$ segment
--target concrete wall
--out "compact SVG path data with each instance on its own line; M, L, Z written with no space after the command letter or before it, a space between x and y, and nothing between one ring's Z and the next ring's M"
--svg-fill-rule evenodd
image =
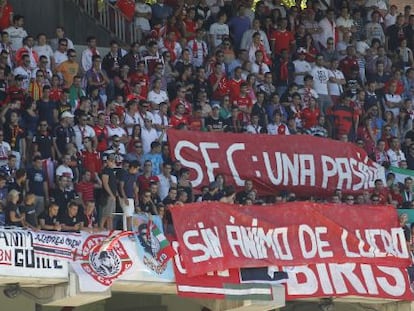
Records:
M128 293L121 293L115 292L110 299L74 308L73 311L179 311L201 311L201 306L193 301L179 297L175 295L152 295ZM50 307L42 306L40 311L60 311L63 307ZM10 311L22 310L34 311L34 309L25 309L10 309ZM0 308L1 311L9 311L2 308Z
M343 302L334 302L333 308L330 310L339 311L413 311L414 307L412 303L408 302L388 302L384 301L384 304L374 304L350 302L349 303ZM280 311L316 311L320 310L317 302L294 301L296 302L288 302L285 307L280 309Z
M71 0L8 0L14 6L14 12L25 16L25 28L28 33L35 36L39 33L44 31L50 39L55 36L55 30L56 26L61 25L65 27L67 36L77 44L85 44L86 37L92 34L98 38L98 42L100 46L107 46L111 39L111 35L103 28L96 24L95 20L91 18L87 15L80 12L79 8Z
M7 297L3 294L4 287L0 287L0 310L3 311L18 311L22 310L27 311L35 311L36 307L34 301L26 297L21 295L13 299L11 299Z

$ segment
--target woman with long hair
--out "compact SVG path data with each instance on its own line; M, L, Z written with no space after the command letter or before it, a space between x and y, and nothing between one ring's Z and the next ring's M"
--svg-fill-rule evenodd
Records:
M129 134L130 140L131 141L140 141L141 137L141 125L139 124L135 124L132 129L132 131L130 135Z
M305 43L306 55L305 60L312 64L313 63L315 62L315 58L318 53L318 51L315 46L313 37L309 34L306 34L304 39Z
M395 137L399 137L399 128L397 122L397 120L394 115L393 112L388 110L389 111L385 111L384 116L384 122L385 120L384 128L387 126L391 128L391 135Z

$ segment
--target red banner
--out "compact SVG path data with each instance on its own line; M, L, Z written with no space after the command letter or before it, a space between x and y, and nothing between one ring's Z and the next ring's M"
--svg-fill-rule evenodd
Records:
M327 264L320 264L295 267L288 269L288 278L286 286L286 300L292 300L300 298L319 297L328 297L355 296L386 299L413 300L413 294L410 289L410 283L406 269L389 266L378 266L374 264L362 264L349 262L351 263L335 264L336 263Z
M285 268L272 266L265 268L257 269L256 278L247 280L243 279L243 269L232 269L190 277L185 269L178 245L174 240L173 245L177 253L174 259L175 276L178 294L183 297L213 299L226 299L226 285L233 284L241 284L248 282L269 284L273 283L286 285L286 300L294 300L300 298L310 298L355 296L384 299L413 300L413 295L410 289L410 283L406 269L388 266L378 266L374 264L366 264L348 263L338 264L332 263L290 267ZM287 271L287 277L280 275L279 271Z
M180 254L189 276L201 275L213 271L221 271L233 268L264 267L271 266L295 266L316 264L345 263L371 264L405 268L411 263L403 231L399 226L395 209L390 206L375 206L320 204L298 202L267 206L239 206L215 202L207 203L201 202L173 208L171 210L178 241L180 245Z
M384 179L384 171L382 167L370 160L362 149L352 144L307 135L281 136L213 133L173 130L169 130L168 134L171 152L174 158L178 160L186 167L191 169L191 177L193 186L198 188L211 182L217 174L224 174L227 184L232 184L238 187L242 187L246 179L252 179L256 188L260 194L274 195L276 190L290 190L299 195L314 196L331 196L335 189L341 189L345 192L356 193L373 187L375 179Z

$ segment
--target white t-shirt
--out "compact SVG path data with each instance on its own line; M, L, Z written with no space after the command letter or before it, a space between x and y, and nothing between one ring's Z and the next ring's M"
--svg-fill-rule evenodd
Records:
M76 146L79 151L84 149L83 143L83 139L87 137L92 138L96 136L94 129L91 126L87 125L86 126L81 128L79 125L77 125L73 127L73 128L75 135L75 142Z
M227 24L225 24L213 23L210 27L209 34L213 36L213 40L214 44L215 47L219 46L222 42L223 40L223 36L228 36L229 34L229 28Z
M168 117L164 115L164 116L161 117L159 113L159 110L155 111L152 111L153 119L153 124L168 126L169 122L169 121ZM162 142L166 142L167 140L167 134L165 131ZM161 136L162 132L163 131L157 131L159 136Z
M402 98L401 95L395 94L385 94L385 101L387 101L394 104L398 104L402 102ZM384 110L387 111L391 111L394 115L394 117L398 116L400 112L400 108L398 106L394 108L390 108L384 103Z
M311 74L313 76L314 84L314 88L317 93L321 95L328 95L328 86L329 74L329 70L323 67L320 67L316 66L312 69Z
M159 136L157 132L154 128L149 129L149 130L145 127L144 126L141 130L141 138L143 149L143 153L145 154L151 151L151 143L159 138Z
M390 26L395 24L396 23L397 15L398 14L392 15L389 13L387 13L384 18L385 28L386 29Z
M46 56L48 59L47 69L48 68L50 69L51 60L54 56L54 53L52 49L49 45L45 45L41 46L34 46L33 48L37 53L40 59L40 56Z
M176 176L170 175L170 177L168 178L162 174L161 174L157 176L159 180L159 189L158 193L162 201L166 197L167 197L171 184L177 184L177 180Z
M14 76L19 75L23 76L23 82L22 86L23 88L28 90L31 78L32 78L32 73L30 69L26 69L21 66L18 67L13 70L13 74Z
M387 152L387 154L389 158L391 166L399 167L400 162L402 161L406 161L406 158L404 153L400 150L397 151L397 152L391 149L390 148Z
M151 29L150 24L148 19L143 17L138 17L135 19L135 23L137 27L144 31L150 31ZM150 13L152 12L151 8L148 4L144 3L136 3L135 6L135 12L138 13Z
M115 127L107 126L108 133L108 137L110 138L115 135L119 136L117 137L122 137L127 135L126 131L122 128L118 126L119 127Z
M9 38L11 43L11 47L13 51L17 51L19 49L23 46L23 39L27 36L28 36L27 32L21 27L16 28L15 26L11 26L3 30L5 31L9 34Z
M0 143L0 166L3 166L7 164L8 162L8 157L11 152L11 147L9 143L4 141Z
M125 113L124 118L124 124L127 125L134 125L139 123L138 112L136 112L132 117L129 113ZM128 127L127 129L128 135L131 135L132 133L133 127Z
M160 104L162 102L168 102L169 100L168 96L166 92L162 90L161 89L159 93L157 93L153 90L152 90L148 93L147 100L149 101L156 104Z
M328 84L329 92L330 95L339 96L343 93L343 89L342 85L333 82L329 82ZM338 70L329 70L329 78L334 77L332 78L341 79L345 79L343 74L342 71Z
M68 59L68 57L66 53L63 53L57 50L57 51L54 52L55 65L57 66L65 61L69 60Z
M256 73L256 74L260 72L261 69L261 74L266 74L264 73L270 72L269 66L268 65L264 63L260 64L260 68L259 65L259 64L253 61L251 69L251 73Z
M306 74L310 74L312 68L308 61L298 59L294 61L293 62L295 69L295 73L304 72L306 73L302 75L295 76L295 83L302 86L304 85L304 79L303 79Z

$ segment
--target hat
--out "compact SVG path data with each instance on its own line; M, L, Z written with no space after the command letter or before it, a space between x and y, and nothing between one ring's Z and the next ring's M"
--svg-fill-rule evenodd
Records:
M65 118L73 118L74 116L73 114L68 111L66 111L62 113L60 118L62 119Z
M297 53L302 54L308 53L307 52L307 50L305 48L301 47L297 49Z
M212 109L218 108L219 109L222 107L218 104L213 104L212 107Z

